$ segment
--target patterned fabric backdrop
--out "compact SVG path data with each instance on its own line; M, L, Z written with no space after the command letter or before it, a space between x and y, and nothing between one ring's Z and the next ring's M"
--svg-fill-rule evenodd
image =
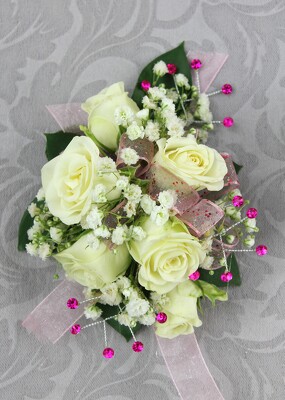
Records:
M217 128L211 140L218 149L233 153L236 162L244 165L240 178L244 194L260 210L258 243L267 243L271 253L263 259L250 253L239 257L243 283L242 287L230 290L230 301L213 309L208 303L204 305L204 324L197 332L197 338L209 367L226 400L281 400L285 398L284 381L285 307L284 228L285 210L284 206L285 136L284 124L285 84L285 0L62 0L1 0L0 17L0 121L1 143L0 168L1 180L0 279L1 317L0 398L4 400L42 399L49 400L100 400L165 399L178 400L178 396L159 351L152 330L145 330L137 336L146 345L143 354L135 354L119 335L108 328L109 340L117 350L115 359L108 361L102 359L103 333L99 328L86 330L78 337L65 336L55 345L41 344L21 327L21 320L58 284L52 280L57 268L54 261L43 262L16 251L17 229L21 215L40 185L40 170L45 161L43 132L57 131L58 127L45 109L46 104L80 102L113 82L124 80L130 91L143 66L154 57L185 40L186 49L225 52L231 56L213 85L218 88L225 82L232 82L236 90L232 97L219 96L212 99L215 120L231 114L237 122L232 129Z

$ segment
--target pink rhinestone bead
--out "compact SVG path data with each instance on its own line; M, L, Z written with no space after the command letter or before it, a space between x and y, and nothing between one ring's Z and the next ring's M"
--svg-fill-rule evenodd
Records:
M233 89L231 85L229 84L225 84L221 87L223 88L221 89L223 94L228 95L232 93Z
M256 251L257 255L262 256L266 255L268 251L267 247L264 245L260 245L256 247Z
M191 68L197 70L201 68L202 66L202 62L198 59L193 59L191 62Z
M102 351L104 352L102 353L104 357L109 359L113 358L115 353L113 349L111 348L106 348Z
M133 343L132 348L134 352L139 352L143 351L144 347L143 343L138 341L137 341Z
M78 324L76 324L72 326L70 330L70 333L74 335L75 335L79 334L81 330L81 326Z
M234 196L232 200L232 204L236 207L240 207L244 204L244 200L242 196L237 196L239 195L235 196Z
M223 273L220 277L220 279L224 282L230 282L228 281L232 280L233 276L231 272L225 272L227 273Z
M169 74L173 75L177 72L177 68L175 64L169 64L171 63L167 64L168 72Z
M258 213L257 209L253 208L249 208L246 213L247 217L251 219L256 218L258 214Z
M223 125L228 128L233 126L234 125L234 121L233 118L229 117L225 117L223 120Z
M161 324L166 322L167 320L167 315L163 312L161 312L157 314L156 316L156 320L158 323L162 323Z
M67 307L70 309L77 309L79 304L78 300L75 298L70 298L67 302Z
M200 273L199 271L195 271L195 272L189 275L189 279L193 281L195 281L199 279L200 277Z
M151 85L151 83L149 81L145 80L144 79L141 83L141 87L144 91L148 91L150 89Z

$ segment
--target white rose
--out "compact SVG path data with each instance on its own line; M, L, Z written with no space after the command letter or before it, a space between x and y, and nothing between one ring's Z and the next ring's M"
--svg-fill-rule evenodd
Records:
M166 294L167 300L163 308L163 312L165 312L167 316L167 321L162 324L156 323L156 333L158 336L171 339L179 335L186 335L194 332L194 327L198 327L202 325L202 323L198 316L197 309L197 299L203 294L201 289L189 280L178 285L170 292Z
M136 104L132 99L128 97L128 93L124 91L124 82L118 82L104 89L96 95L87 99L85 103L82 104L81 108L89 114L88 121L88 127L97 140L111 150L116 150L118 143L117 143L119 132L119 127L115 120L115 110L119 107L127 107L135 114L140 110Z
M91 207L93 191L96 185L101 184L105 186L108 193L106 196L109 201L119 196L120 190L112 190L116 185L117 177L112 173L99 176L97 167L100 159L98 148L90 138L82 136L80 137L75 137L61 154L53 159L43 166L41 173L43 187L45 192L46 202L51 213L63 222L68 225L79 223L82 217L89 211Z
M150 218L144 218L139 222L146 234L145 240L139 242L132 240L128 243L129 249L132 256L140 265L138 277L139 283L148 290L161 294L169 292L178 284L188 279L189 275L196 271L205 258L206 254L198 240L190 234L186 226L176 218L170 219L167 223L162 226L158 226L153 223Z
M157 142L159 149L154 158L153 162L169 171L174 175L182 179L191 186L198 190L206 188L211 191L218 191L222 189L224 185L224 177L227 173L227 169L225 161L221 155L214 149L202 144L198 144L193 136L179 138L161 139Z
M111 283L116 280L118 276L124 273L127 269L131 260L127 247L124 245L116 247L116 254L112 251L101 241L97 250L92 249L88 244L86 234L69 248L53 256L58 262L62 264L67 276L82 285L94 289L100 289L106 285Z

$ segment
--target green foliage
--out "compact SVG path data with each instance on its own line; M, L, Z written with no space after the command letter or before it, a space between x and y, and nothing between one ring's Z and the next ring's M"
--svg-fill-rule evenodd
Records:
M71 133L67 132L59 131L55 133L47 133L45 134L46 138L46 150L45 152L46 156L49 161L57 156L64 150L74 137L78 136L78 134Z
M199 280L195 282L200 288L203 292L203 296L208 298L211 301L212 305L215 305L216 300L222 301L226 301L228 300L228 296L226 292L225 291L220 289L216 286L212 284L206 282L200 279Z
M227 259L228 266L230 270L233 275L233 279L229 282L228 283L221 281L220 277L225 271L225 267L219 268L221 269L211 271L211 273L214 272L214 274L210 275L209 271L201 268L199 270L200 274L200 278L201 280L217 286L220 287L225 287L228 285L236 286L240 286L241 284L241 278L240 276L238 264L234 253L232 253Z
M244 167L240 165L234 162L233 162L236 173L237 173L238 175L239 171Z
M130 330L127 326L119 324L119 322L114 318L112 318L106 321L113 328L123 336L125 337L126 341L129 341L132 337ZM120 313L120 309L119 306L115 306L105 305L98 303L96 304L103 312L101 317L105 319L116 315ZM141 327L141 324L137 323L137 325L133 328L132 329L135 334ZM121 308L125 307L122 303Z
M135 89L133 93L132 98L137 104L141 109L142 105L142 99L145 95L145 93L141 87L141 82L146 79L152 83L154 79L153 74L153 66L159 61L163 61L167 64L168 63L174 63L177 67L177 73L183 73L188 79L191 86L191 76L190 69L189 65L184 48L184 41L179 46L159 56L153 60L144 68L139 76ZM165 88L171 88L174 86L173 79L172 75L167 74L161 78L157 81L157 85L161 84L165 84Z

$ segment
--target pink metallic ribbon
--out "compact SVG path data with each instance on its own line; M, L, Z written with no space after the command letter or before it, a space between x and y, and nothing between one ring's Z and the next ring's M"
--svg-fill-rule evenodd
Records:
M64 280L32 311L22 323L22 326L26 328L28 331L33 333L40 341L51 341L54 345L84 313L84 309L81 307L72 310L68 309L66 304L68 299L71 297L75 297L80 302L84 300L83 291L83 287L77 283L66 280Z
M139 157L140 165L137 172L137 177L142 177L147 172L150 167L150 163L153 158L154 154L154 144L146 139L142 139L130 140L126 134L123 134L120 139L119 147L118 152L117 159L116 163L118 168L125 166L123 161L121 157L121 153L124 148L130 147L136 151Z
M157 336L157 340L166 364L173 381L182 400L224 400L224 399L215 382L205 362L194 334L182 335L174 339L169 339L161 338Z

